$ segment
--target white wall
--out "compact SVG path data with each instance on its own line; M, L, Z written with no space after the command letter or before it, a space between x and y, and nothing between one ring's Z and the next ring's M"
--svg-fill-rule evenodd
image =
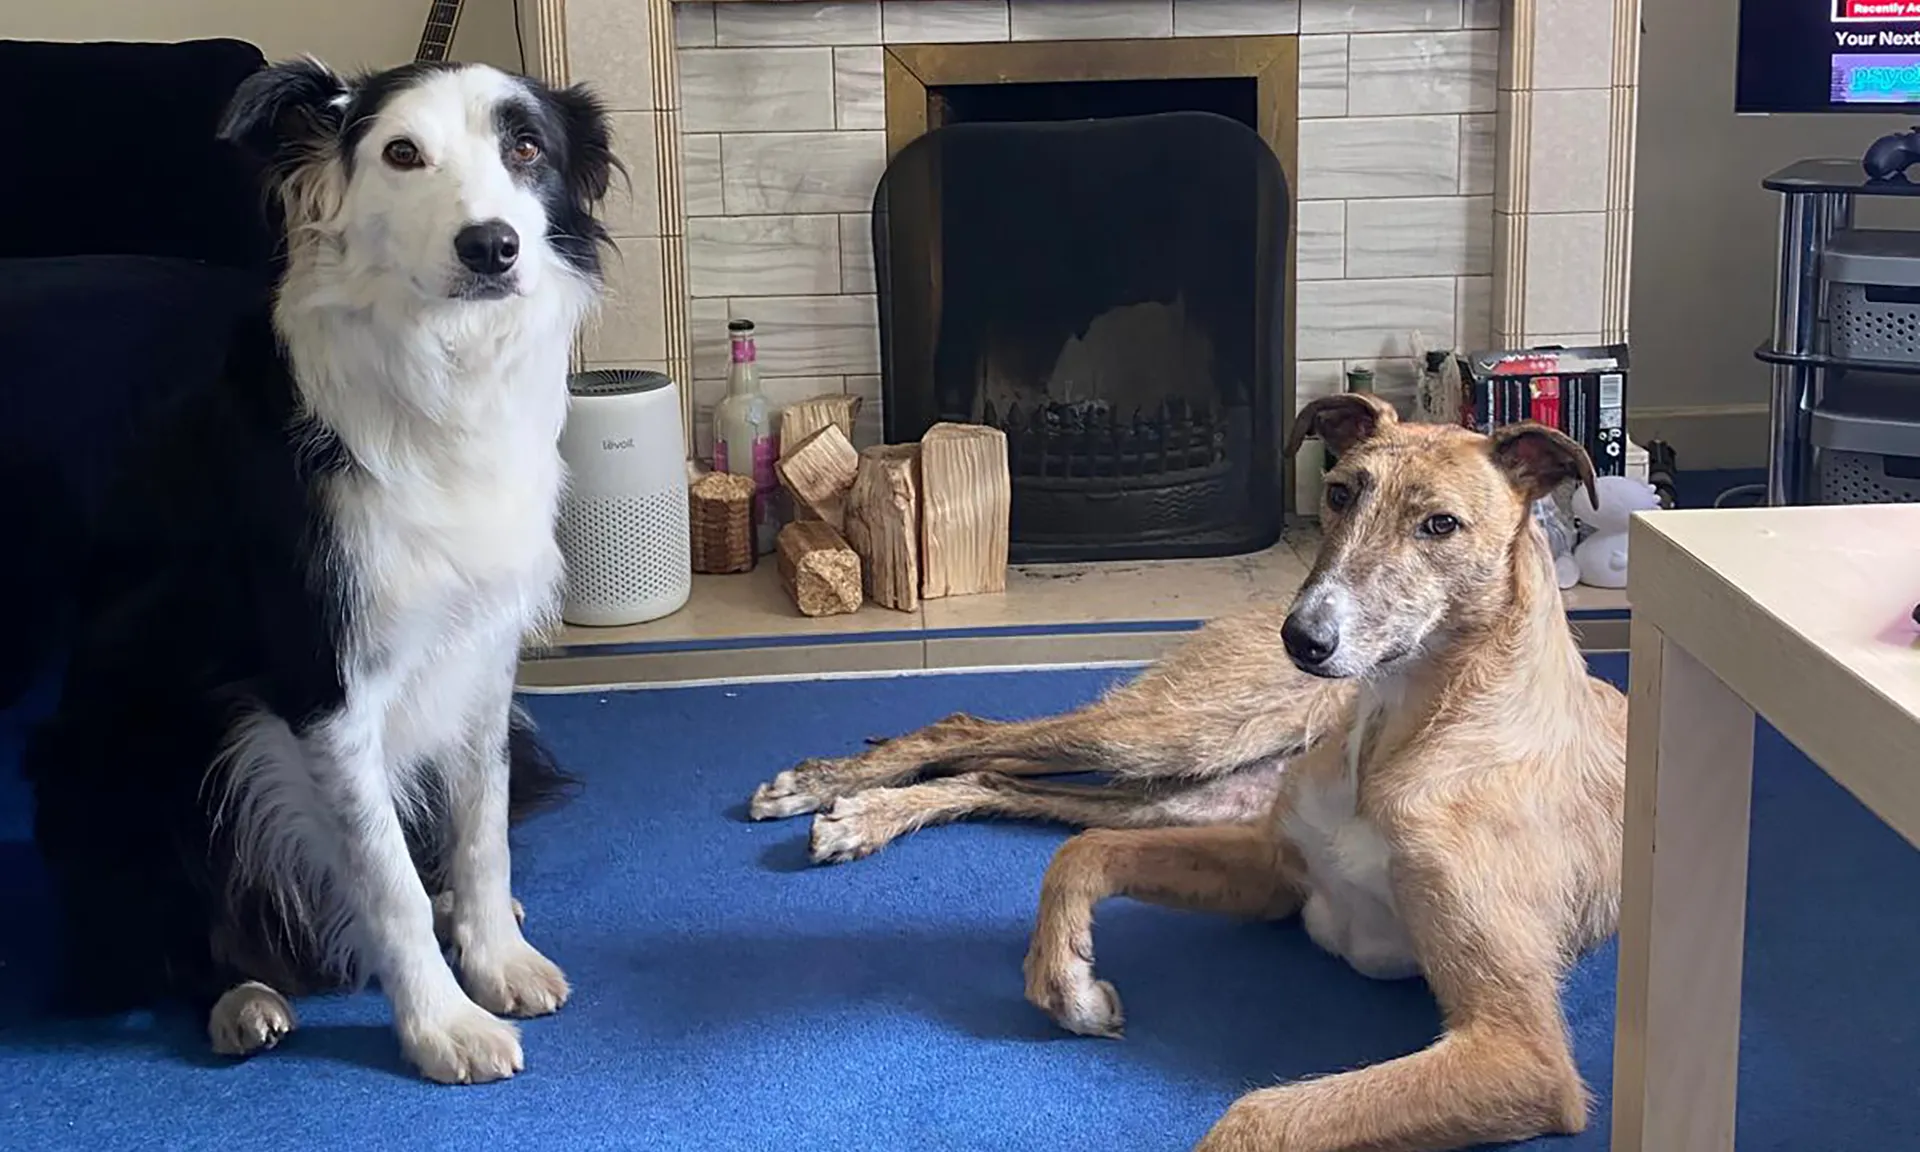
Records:
M1828 114L1778 117L1739 117L1732 113L1738 0L1644 0L1631 298L1632 430L1638 443L1662 435L1677 448L1681 467L1756 466L1764 463L1768 372L1751 354L1771 330L1779 201L1758 184L1765 175L1800 158L1819 156L1858 158L1878 135L1907 127L1909 121L1890 117ZM1862 222L1885 223L1885 214L1862 210Z
M394 65L412 59L430 5L428 0L0 0L0 38L64 40L179 40L227 36L255 43L270 59L309 53L341 69ZM453 49L456 58L518 69L512 0L468 0Z

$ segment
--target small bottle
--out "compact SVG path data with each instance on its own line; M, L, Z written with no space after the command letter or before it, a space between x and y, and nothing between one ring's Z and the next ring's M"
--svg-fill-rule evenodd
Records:
M753 322L740 318L729 323L731 352L727 394L714 411L713 471L752 477L756 489L752 506L756 553L764 555L774 551L777 528L774 500L776 485L774 466L777 455L771 407L759 384Z

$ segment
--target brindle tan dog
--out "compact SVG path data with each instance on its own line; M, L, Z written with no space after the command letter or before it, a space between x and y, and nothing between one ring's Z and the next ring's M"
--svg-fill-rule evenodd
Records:
M1529 509L1532 500L1572 477L1592 486L1592 464L1570 439L1540 426L1519 424L1486 437L1451 427L1399 424L1388 406L1366 395L1321 399L1302 412L1290 450L1316 432L1340 455L1325 487L1322 550L1285 620L1258 613L1221 622L1108 699L1071 716L1004 726L957 717L846 762L810 762L761 789L755 811L767 816L832 803L815 827L815 851L848 841L864 849L918 823L971 811L1016 812L1108 825L1195 825L1090 831L1064 844L1047 873L1026 968L1028 997L1071 1031L1112 1036L1122 1028L1119 998L1093 971L1092 909L1111 895L1266 919L1301 914L1311 938L1370 977L1425 976L1444 1010L1445 1036L1424 1051L1363 1069L1254 1092L1240 1099L1201 1142L1201 1152L1432 1151L1583 1129L1589 1099L1572 1060L1557 988L1572 960L1613 932L1618 912L1626 711L1622 694L1587 673ZM1119 785L1056 796L995 774L1110 768ZM954 775L912 788L859 792L929 771ZM1265 815L1233 819L1264 787L1271 795Z

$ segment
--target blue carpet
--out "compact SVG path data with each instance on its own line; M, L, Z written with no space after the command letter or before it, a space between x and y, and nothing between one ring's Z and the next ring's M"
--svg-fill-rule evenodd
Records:
M237 1066L207 1058L199 1022L162 1015L80 1026L39 1020L31 1009L48 970L45 892L25 836L26 806L11 770L23 710L1 721L0 806L0 1149L326 1149L804 1149L1176 1150L1188 1147L1239 1092L1280 1079L1331 1071L1417 1049L1435 1035L1437 1014L1421 983L1369 983L1313 948L1296 925L1251 925L1115 902L1101 918L1099 961L1128 1004L1129 1037L1116 1043L1063 1036L1022 1001L1020 968L1037 882L1061 832L1013 824L932 829L856 865L819 869L804 865L805 821L750 825L741 805L754 783L803 754L855 749L866 734L899 730L959 709L1010 717L1060 710L1093 696L1116 672L1037 672L533 698L531 707L561 755L589 784L579 801L528 826L517 839L516 874L531 937L568 970L578 992L562 1014L524 1027L529 1071L503 1084L450 1090L417 1082L400 1063L382 1000L371 994L302 1002L303 1029L274 1052ZM1920 1066L1920 995L1910 969L1920 941L1920 870L1908 848L1769 730L1758 742L1740 1148L1878 1152L1920 1144L1913 1069ZM1587 1134L1528 1147L1584 1152L1606 1148L1614 958L1610 947L1581 965L1566 988L1581 1067L1604 1102Z

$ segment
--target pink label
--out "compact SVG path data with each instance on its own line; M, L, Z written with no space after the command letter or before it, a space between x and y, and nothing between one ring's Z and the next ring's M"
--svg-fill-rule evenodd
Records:
M715 473L729 473L726 441L716 439L713 450L712 468Z
M744 363L756 361L756 348L755 341L751 338L737 338L732 341L731 352L731 358L733 363Z

